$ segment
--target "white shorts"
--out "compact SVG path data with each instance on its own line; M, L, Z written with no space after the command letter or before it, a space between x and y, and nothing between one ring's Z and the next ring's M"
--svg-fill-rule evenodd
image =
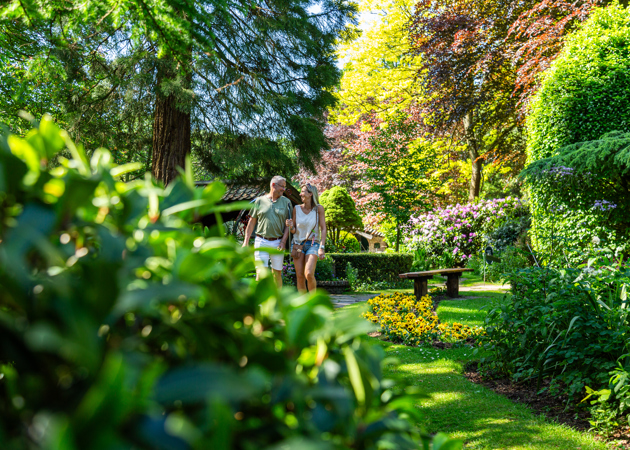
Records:
M268 252L256 250L254 255L256 261L261 261L264 267L268 266L270 259L272 269L280 271L283 269L284 253L276 254L269 254ZM270 240L258 237L255 238L254 249L263 248L272 248L276 249L280 244L282 239Z

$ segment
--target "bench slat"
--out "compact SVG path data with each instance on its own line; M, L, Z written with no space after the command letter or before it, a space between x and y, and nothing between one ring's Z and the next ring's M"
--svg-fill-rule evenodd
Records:
M467 268L452 268L450 269L440 269L428 271L404 273L399 275L402 278L414 278L444 274L448 274L468 272L473 271L473 269Z

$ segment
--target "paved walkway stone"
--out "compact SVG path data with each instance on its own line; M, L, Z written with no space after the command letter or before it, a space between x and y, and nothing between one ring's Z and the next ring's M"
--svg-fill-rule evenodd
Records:
M330 295L331 302L332 302L334 307L338 308L350 305L355 303L360 302L366 301L372 298L377 296L379 294L368 294L352 295L342 294L340 295Z

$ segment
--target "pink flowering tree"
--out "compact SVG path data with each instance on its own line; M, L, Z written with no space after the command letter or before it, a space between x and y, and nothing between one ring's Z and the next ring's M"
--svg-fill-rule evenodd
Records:
M421 123L413 114L404 114L384 124L380 119L373 117L365 120L357 131L356 138L348 147L348 152L353 161L349 168L351 172L357 174L354 193L359 199L357 206L374 217L386 218L394 222L397 228L396 251L398 251L401 238L401 227L408 222L412 214L428 210L435 200L436 180L428 175L436 168L437 159L430 145L423 140L423 131Z
M484 236L491 232L500 224L511 218L522 214L525 207L519 199L508 197L504 199L484 200L467 204L437 209L430 213L412 216L404 230L406 243L413 248L423 248L431 259L450 259L454 265L463 266L472 255L480 252L485 244Z

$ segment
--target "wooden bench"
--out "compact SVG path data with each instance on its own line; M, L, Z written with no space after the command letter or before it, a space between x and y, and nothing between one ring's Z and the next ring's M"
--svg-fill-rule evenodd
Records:
M414 279L414 294L418 300L422 297L428 294L428 280L432 278L435 275L447 275L447 280L446 284L447 292L447 296L454 298L459 296L459 279L463 272L469 272L473 270L468 268L453 268L449 269L440 269L428 271L398 274L400 278L409 279Z

